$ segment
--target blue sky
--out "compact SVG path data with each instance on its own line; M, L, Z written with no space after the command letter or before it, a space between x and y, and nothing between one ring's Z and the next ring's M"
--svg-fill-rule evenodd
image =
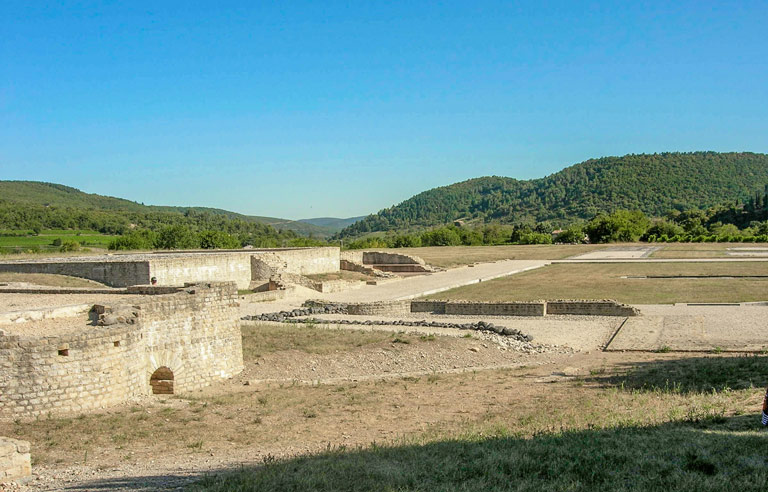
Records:
M702 150L768 152L768 2L546 2L416 2L412 1L156 2L38 2L7 0L0 2L0 178L51 181L150 204L213 206L250 214L293 218L364 215L396 203L426 189L484 175L504 175L523 179L540 177L589 158L630 153Z

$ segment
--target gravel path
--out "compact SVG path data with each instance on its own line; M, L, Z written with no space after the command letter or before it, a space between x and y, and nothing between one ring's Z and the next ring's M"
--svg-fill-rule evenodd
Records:
M764 322L768 316L768 306L759 304L730 306L677 304L679 305L644 305L638 306L643 316L629 318L609 346L608 350L640 350L653 351L662 349L676 351L712 351L727 350L740 352L745 351L762 351L768 348L768 325Z

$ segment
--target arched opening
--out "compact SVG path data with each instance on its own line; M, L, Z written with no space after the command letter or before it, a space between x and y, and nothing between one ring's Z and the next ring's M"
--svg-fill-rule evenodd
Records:
M159 368L151 375L150 382L153 394L173 394L174 392L173 386L174 380L173 372L167 367L164 366Z

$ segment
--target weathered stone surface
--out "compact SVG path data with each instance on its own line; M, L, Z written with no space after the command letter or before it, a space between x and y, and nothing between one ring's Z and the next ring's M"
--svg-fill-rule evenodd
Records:
M204 387L219 379L230 377L243 369L243 359L236 286L233 282L200 284L173 294L154 296L136 306L104 306L100 321L109 319L109 323L84 332L49 337L0 336L0 348L7 351L3 358L15 362L10 365L0 365L0 418L73 412L116 404L133 397L151 394L150 377L158 368L167 367L173 374L173 393L186 392Z
M11 481L26 477L31 475L30 442L18 440L6 437L0 437L0 483Z

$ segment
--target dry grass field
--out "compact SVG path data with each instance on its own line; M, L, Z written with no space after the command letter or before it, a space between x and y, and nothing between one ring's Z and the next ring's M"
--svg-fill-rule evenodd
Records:
M428 298L476 301L507 301L549 299L603 299L608 298L631 304L650 304L684 302L743 302L768 300L768 279L744 278L679 279L633 278L621 278L626 276L665 275L679 276L732 275L736 276L753 275L768 276L768 262L745 262L711 263L612 263L556 264L515 275L434 294Z
M556 245L513 245L491 246L461 246L439 247L399 248L380 250L396 253L415 255L425 260L428 264L443 268L450 268L480 262L490 262L509 259L523 260L546 259L562 259L609 247L609 245L575 245L560 244Z
M0 272L0 284L5 283L10 283L23 282L41 286L56 287L87 288L102 288L106 286L97 282L86 279L62 275L46 274L26 274L18 273Z
M728 257L727 252L729 248L764 247L768 247L768 245L741 243L677 243L655 244L649 244L649 245L662 247L660 249L651 254L651 258L693 259L702 258L723 258Z
M624 490L629 482L634 490L681 490L754 490L768 475L764 454L766 436L759 426L759 406L768 371L765 357L686 356L679 354L627 354L594 352L521 368L317 385L276 383L244 386L238 379L189 395L148 399L99 413L63 418L55 417L0 423L0 433L32 441L34 468L51 477L68 467L151 475L178 465L201 470L196 488L203 491L246 490L469 490L530 490ZM408 350L437 342L411 336L406 343L393 343L392 334L304 329L256 326L244 332L246 367L252 367L266 353L283 353L299 358L329 351L353 352L383 343ZM541 383L537 379L561 371L565 364L575 367L580 375ZM132 481L130 475L93 484L93 489L115 489ZM239 462L261 464L231 474ZM78 478L87 491L89 473Z

